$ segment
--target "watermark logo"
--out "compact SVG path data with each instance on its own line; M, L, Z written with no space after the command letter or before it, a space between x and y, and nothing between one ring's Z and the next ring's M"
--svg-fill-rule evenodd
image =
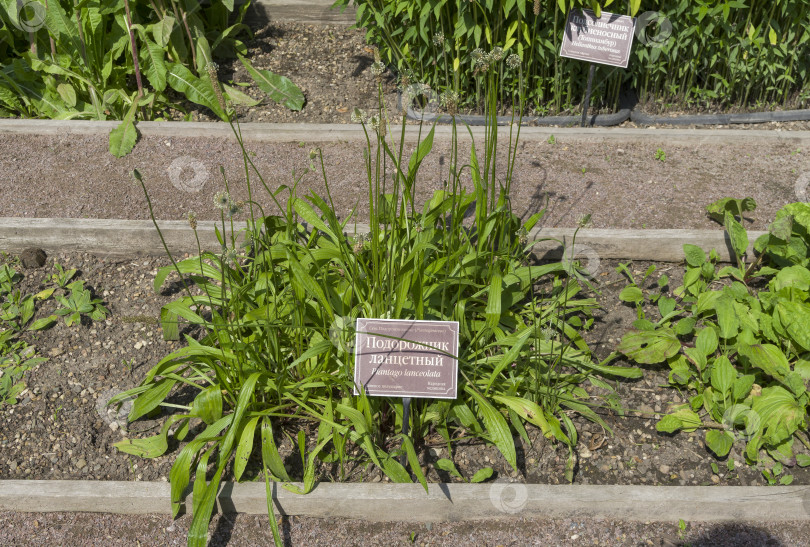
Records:
M726 409L721 422L727 432L732 434L735 440L749 440L760 431L761 423L761 418L759 414L749 407L741 404L735 404Z
M601 266L601 261L598 252L588 245L576 244L565 248L563 252L562 262L566 272L572 274L575 270L588 277L594 278L599 271Z
M798 201L805 202L810 202L810 171L805 171L797 179L794 186L794 192Z
M335 320L329 330L329 339L333 346L339 350L348 353L352 353L355 345L355 335L354 320L348 316L335 316Z
M637 17L635 33L638 40L644 45L655 48L659 47L663 47L672 35L672 25L669 19L659 11L647 11Z
M36 0L17 0L17 17L14 23L17 28L25 32L35 32L42 28L45 24L46 16L46 9L43 4Z
M177 158L166 168L171 182L177 189L185 192L194 193L198 192L203 188L209 177L208 171L204 164L195 158L188 156L182 156Z
M526 507L528 500L528 490L525 484L519 483L500 483L496 482L491 485L489 493L490 500L494 507L503 513L512 514L516 514L522 511Z
M440 97L429 85L422 83L412 83L402 88L399 92L399 108L404 113L411 113L417 117L424 117L438 112L441 105L441 101Z
M126 432L127 418L133 406L133 399L126 399L118 409L116 404L108 406L109 401L121 391L114 389L109 389L98 395L96 402L96 411L100 418L113 429L120 429Z

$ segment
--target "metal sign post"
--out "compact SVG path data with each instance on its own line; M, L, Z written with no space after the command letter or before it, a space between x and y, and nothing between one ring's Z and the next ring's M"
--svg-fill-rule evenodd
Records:
M596 67L595 63L590 63L589 73L587 81L587 86L586 91L581 122L581 127L585 127L590 100L592 91L592 85Z
M407 436L409 432L409 419L411 399L410 397L402 397L403 407L403 414L402 433ZM400 458L400 464L407 469L407 453L403 452Z

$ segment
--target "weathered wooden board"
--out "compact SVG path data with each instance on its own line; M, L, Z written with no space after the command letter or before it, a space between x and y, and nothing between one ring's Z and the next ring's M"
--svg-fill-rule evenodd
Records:
M597 229L581 230L574 240L574 230L562 228L534 229L528 236L537 242L533 250L538 256L552 258L566 257L581 260L589 260L613 258L675 262L683 260L683 244L688 243L700 246L707 252L716 248L721 261L729 262L731 258L728 239L722 230L623 230ZM152 221L133 221L93 219L13 218L0 218L0 251L17 252L29 247L38 247L50 251L73 251L112 255L129 255L133 254L162 255L166 252ZM193 232L185 221L158 221L167 246L172 253L197 253L197 243ZM217 250L219 245L214 232L215 223L200 221L197 230L202 246L209 250ZM368 231L368 225L359 224L351 226L351 232L364 233ZM752 243L762 232L752 232L748 235Z
M763 522L810 521L807 487L715 486L549 485L495 482L490 484L430 484L427 494L419 484L320 483L307 495L293 494L274 482L272 489L276 510L284 514L321 518L348 518L379 522L390 521L433 522L483 519L503 517L538 518L597 518L636 521L676 522L680 519L690 522L745 520ZM149 482L5 480L0 482L0 510L33 512L74 511L128 514L170 513L170 487L166 482ZM228 513L266 514L267 504L264 483L224 483L218 497L218 510ZM192 507L190 495L186 500L187 511Z

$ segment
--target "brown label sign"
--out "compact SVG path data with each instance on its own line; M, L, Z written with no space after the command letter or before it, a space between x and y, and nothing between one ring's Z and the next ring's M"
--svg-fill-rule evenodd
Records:
M457 395L457 363L459 327L458 322L445 321L396 320L357 318L356 328L354 394L359 394L360 386L364 387L366 394L372 396L388 396L455 399Z
M629 16L618 15L602 11L600 17L596 17L595 13L590 10L575 9L569 12L560 53L560 56L597 63L626 68L628 64L635 28L635 19Z

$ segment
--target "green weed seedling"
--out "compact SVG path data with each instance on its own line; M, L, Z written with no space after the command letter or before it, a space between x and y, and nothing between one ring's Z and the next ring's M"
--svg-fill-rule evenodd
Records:
M648 322L645 317L643 306L646 298L652 303L659 303L659 309L662 305L668 310L670 304L667 300L660 304L661 293L650 293L646 295L641 288L649 277L656 271L656 265L650 265L644 273L641 279L637 282L630 269L631 263L621 263L616 267L616 272L625 275L631 283L620 292L619 299L624 302L634 304L637 312L637 322L633 324L637 328L644 328L648 327ZM668 277L665 275L658 280L658 288L662 290L668 286Z
M75 323L79 323L82 315L87 315L93 320L97 321L104 320L109 312L104 306L102 300L97 298L92 298L91 292L84 288L84 282L80 280L69 284L66 288L70 289L70 293L66 295L57 295L55 298L62 307L56 310L55 314L59 316L65 316L65 324L70 327Z
M780 485L785 486L791 485L794 479L793 475L787 474L783 474L784 470L784 465L780 462L776 462L771 469L766 468L760 469L763 476L767 481L770 486Z
M53 325L56 321L56 317L52 315L48 317L34 320L36 308L36 301L47 299L51 294L44 292L34 295L24 295L14 285L23 279L22 275L17 273L15 269L7 264L3 264L0 268L0 326L14 333L19 333L25 330L34 331L46 329Z
M487 480L493 475L494 471L490 466L477 471L473 477L468 480L467 478L463 477L451 460L446 458L441 458L436 463L436 468L448 472L453 476L465 482L472 483L479 483Z
M679 539L684 540L685 538L686 533L687 525L686 521L682 519L679 519L678 524L679 535Z
M61 289L66 290L69 282L76 274L78 270L74 269L64 270L60 264L54 262L54 268L58 271L50 275L50 283Z
M12 337L15 333L11 330L0 330L0 406L17 404L17 396L24 391L26 386L23 380L25 373L40 363L44 363L48 359L35 356L35 350L32 346L28 346L24 341L12 341Z
M658 148L655 153L654 158L662 163L666 161L666 155L665 151L661 148Z

